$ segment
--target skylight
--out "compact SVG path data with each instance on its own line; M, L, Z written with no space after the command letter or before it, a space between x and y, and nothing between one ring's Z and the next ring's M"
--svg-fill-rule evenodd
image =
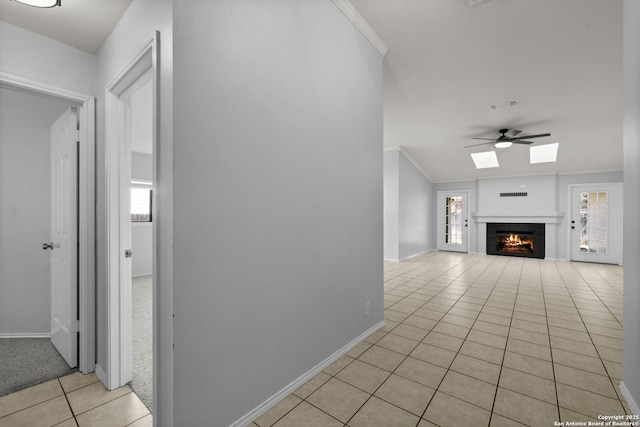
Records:
M498 160L495 151L486 151L488 152L471 153L471 156L475 165L477 169L499 167Z
M548 144L536 146L530 146L530 164L542 163L551 162L555 162L557 157L557 152L559 143L551 143L553 144Z

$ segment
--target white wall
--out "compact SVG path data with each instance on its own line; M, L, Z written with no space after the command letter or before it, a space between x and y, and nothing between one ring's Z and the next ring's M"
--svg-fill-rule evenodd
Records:
M29 31L0 20L0 72L6 73L88 95L95 95L96 59L94 55L85 52L54 40Z
M383 320L382 245L382 58L330 0L304 1L221 0L216 2L190 1L174 2L174 190L175 424L181 426L227 426L244 416ZM371 301L371 315L365 316L365 301Z
M484 179L479 179L478 213L494 213L520 215L557 212L556 183L557 175L546 175L528 176L508 178ZM527 192L527 197L499 197L502 192Z
M0 87L0 237L0 319L0 336L16 336L49 335L51 330L50 307L50 251L42 251L42 244L50 241L50 125L70 106L56 100Z
M154 331L154 386L157 390L154 400L154 421L163 426L173 426L173 318L173 283L172 225L173 215L172 189L173 85L172 0L134 0L98 53L97 93L103 94L108 84L140 51L154 36L157 30L160 34L160 57L158 65L160 75L159 88L158 133L159 149L154 153L155 187L158 196L156 226L158 230L156 241L158 252L157 275L154 279ZM106 294L106 228L105 207L106 193L104 169L98 168L97 178L97 365L101 370L105 367L107 352L105 345L107 337ZM105 165L104 116L104 98L99 97L97 101L97 165Z
M636 24L640 18L640 3L634 0L624 0L623 13L624 79L624 205L624 308L623 367L623 384L627 392L625 396L635 413L639 414L640 398L640 309L640 265L638 258L640 251L640 224L638 220L638 212L640 212L640 79L640 27Z

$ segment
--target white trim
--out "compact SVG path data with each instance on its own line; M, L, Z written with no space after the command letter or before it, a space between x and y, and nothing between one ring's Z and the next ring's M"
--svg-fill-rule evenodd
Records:
M0 333L0 339L25 338L51 338L51 333L49 332L47 333Z
M148 276L152 276L152 272L147 272L149 273L144 273L136 274L132 275L132 278L136 278Z
M619 387L620 391L633 415L640 415L640 407L637 402L636 403L631 394L625 384L621 380Z
M429 252L436 251L436 249L429 249L424 251L411 255L398 260L399 262L406 261L413 258L423 255Z
M78 257L79 273L78 277L79 289L78 302L81 321L79 349L79 370L83 373L89 373L95 371L95 339L95 249L95 100L93 96L88 95L53 86L6 73L0 73L0 86L7 86L58 98L77 106L80 126L79 138L80 142L79 151L79 198L78 202L79 216L79 246Z
M477 212L471 214L476 223L499 222L513 223L516 222L543 222L546 224L560 224L565 216L565 213L561 212L530 212L524 215L517 213L507 213L483 212L481 213Z
M106 182L107 260L107 358L103 373L106 379L105 386L110 390L123 386L132 379L132 352L131 331L132 327L130 282L131 274L124 257L125 246L130 240L125 233L130 233L128 210L122 208L128 206L129 194L123 190L131 185L130 168L130 154L127 148L126 95L132 90L152 78L154 90L157 86L156 54L158 43L158 32L146 42L135 57L112 78L105 88L105 134ZM158 98L154 93L154 110Z
M348 0L332 0L333 2L338 8L353 24L383 57L387 54L388 48L384 42L375 32Z
M96 365L95 369L95 373L99 380L104 384L106 384L108 380L107 375L102 368L98 365Z
M360 335L310 370L289 384L252 410L229 426L232 427L243 427L249 424L265 413L290 394L324 369L379 329L384 325L384 319Z

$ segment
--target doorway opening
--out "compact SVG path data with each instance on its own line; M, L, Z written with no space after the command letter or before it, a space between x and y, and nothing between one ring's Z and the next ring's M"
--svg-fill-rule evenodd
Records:
M155 253L156 219L156 195L154 191L156 154L157 69L158 45L158 33L106 87L106 142L107 176L107 236L108 241L107 264L107 359L104 372L98 372L109 391L129 383L141 400L151 411L155 386L153 379L154 349L157 341L153 338L156 313L154 275L156 267Z
M569 208L570 216L569 239L570 257L572 261L579 261L599 263L622 264L622 183L569 185L570 204Z
M95 371L95 260L94 157L95 147L94 98L89 96L0 72L0 89L3 103L9 100L9 108L29 106L22 114L12 115L2 113L2 119L12 121L2 126L3 149L13 150L14 154L3 152L3 183L9 185L2 190L2 210L8 210L9 216L2 214L3 241L12 247L2 249L0 275L13 274L15 279L2 278L3 291L11 293L1 300L11 303L11 310L0 309L1 323L0 337L32 345L37 338L45 344L50 340L60 343L61 334L65 334L64 345L68 350L64 356L65 364L86 373ZM60 200L66 201L64 217L71 220L67 225L71 228L70 241L63 243L53 236L51 231L58 222L52 221L53 197L50 182L57 182L59 174L52 174L51 124L67 114L67 135L72 154L58 170L69 174L66 184L60 187ZM64 289L71 292L65 299L51 281L58 268L50 262L72 246L74 250L67 254L67 262L73 264L71 275L63 280ZM16 239L6 239L5 227L10 227ZM32 385L45 379L36 372L27 372L36 376ZM4 134L12 129L18 134ZM20 268L20 262L29 264ZM24 361L34 354L25 355ZM73 193L73 198L63 197Z
M468 252L469 245L468 240L469 232L468 209L469 191L437 191L437 249L443 251Z

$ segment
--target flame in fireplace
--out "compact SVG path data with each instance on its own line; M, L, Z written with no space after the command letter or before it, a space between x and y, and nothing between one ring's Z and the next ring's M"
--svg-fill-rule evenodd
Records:
M522 242L519 236L519 235L510 234L508 242L509 245L518 245L522 244Z
M528 236L522 237L518 234L510 233L508 234L496 234L496 248L498 252L526 252L533 253L533 236Z

